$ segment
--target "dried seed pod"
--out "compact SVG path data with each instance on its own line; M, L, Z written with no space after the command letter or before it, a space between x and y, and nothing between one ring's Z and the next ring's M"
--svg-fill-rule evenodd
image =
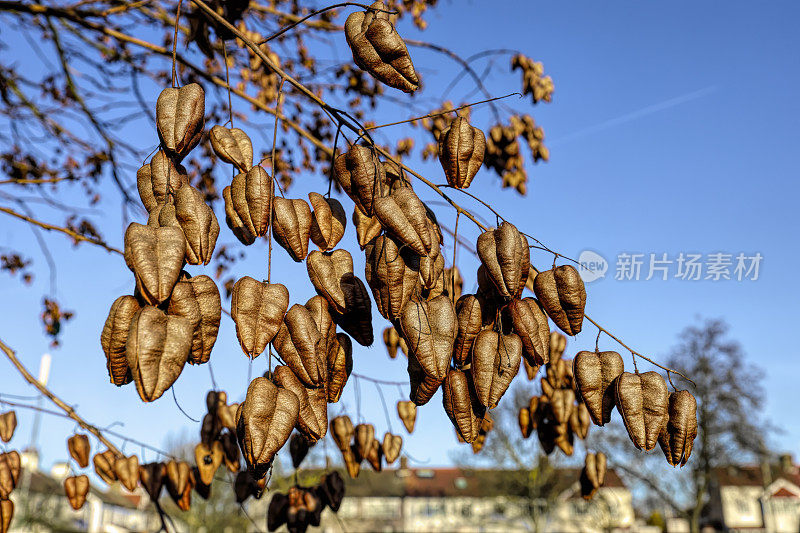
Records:
M89 491L89 481L88 476L84 475L67 477L64 482L64 487L66 495L71 506L76 511L82 509Z
M235 499L238 504L242 504L251 496L260 497L260 490L256 481L248 471L242 471L237 473L233 486Z
M231 230L240 242L246 246L255 243L256 235L252 232L248 226L249 222L249 214L247 220L243 220L236 210L233 202L231 185L223 188L223 196L226 218L226 223Z
M347 472L350 478L354 479L358 477L361 467L361 461L357 459L351 447L351 448L347 450L342 452L343 458Z
M270 201L273 200L273 211L274 207L274 186L272 178L262 166L256 166L245 172L236 175L232 180L229 193L230 197L230 206L233 213L228 213L227 200L226 201L226 211L229 219L228 224L240 240L236 228L241 227L241 231L245 236L249 235L255 237L266 235L270 224ZM236 224L237 220L242 224ZM242 240L246 244L251 244Z
M420 278L419 270L420 264L420 257L409 250L402 250L402 244L398 243L394 238L386 235L380 235L365 246L366 261L365 272L365 278L372 291L377 306L382 316L391 320L399 317L403 308L418 289Z
M581 351L576 356L573 362L573 370L575 378L576 389L586 406L593 421L596 425L601 426L610 421L615 399L614 381L624 370L624 364L622 358L617 352L611 351L597 352Z
M361 209L356 205L353 212L352 220L356 230L358 242L361 248L364 249L366 245L376 237L383 231L383 227L377 217L372 217L365 215Z
M181 88L166 88L159 95L156 105L156 121L159 137L164 148L177 160L183 159L199 142L202 136L205 117L205 95L201 86L195 83L191 83Z
M215 416L209 413L204 416L201 424L200 437L201 442L210 445L219 436L222 429L219 419Z
M553 393L551 399L551 405L552 411L555 421L559 424L567 424L574 408L575 396L573 389L556 389Z
M322 252L315 250L309 253L306 263L309 278L318 293L325 298L332 308L339 313L347 312L345 295L343 291L350 289L351 285L343 282L348 274L353 275L353 259L349 252L343 249L338 249L331 252Z
M139 463L138 458L134 455L127 457L117 457L114 463L114 471L118 480L128 491L132 492L136 489L139 479Z
M311 443L315 443L327 433L327 393L324 388L320 389L307 389L288 366L280 365L273 370L272 375L273 382L280 388L292 391L299 401L299 410L295 428Z
M697 435L697 401L691 393L685 390L670 393L668 403L668 420L667 424L659 436L659 442L668 462L672 466L684 466L691 456L693 442Z
M495 408L516 374L519 370L522 352L522 343L518 335L512 333L505 335L489 330L483 330L475 339L472 351L471 373L476 391L476 395L481 404L491 409Z
M415 403L411 401L398 401L397 408L398 415L405 427L408 433L412 433L414 429L417 411L417 407Z
M188 183L188 178L185 167L176 163L160 148L149 163L144 164L137 172L137 186L141 201L145 208L149 212L153 211L157 206L166 204L169 197L184 183Z
M589 429L591 425L591 418L588 410L585 404L580 402L571 410L569 421L569 425L572 432L580 439L585 440L588 434Z
M110 485L118 479L115 471L116 455L110 450L104 450L106 451L94 455L93 462L95 473L105 482Z
M201 264L206 265L211 261L216 242L220 229L216 216L210 206L205 203L203 194L188 183L183 183L175 193L175 216L186 238L186 259L188 263L196 265Z
M367 458L370 450L376 441L374 426L371 424L358 424L355 428L355 442L357 449L358 455L363 458Z
M590 452L586 454L585 461L584 472L586 473L586 477L593 489L598 489L602 484L599 479L598 472L597 455Z
M530 255L527 238L519 232L513 224L504 221L498 229L486 231L479 236L477 243L478 254L489 278L500 295L507 300L519 297L525 285L530 268Z
M244 457L255 479L263 477L277 451L285 444L297 422L300 406L299 400L293 392L279 388L266 378L258 377L250 383L245 400L239 407L237 419L237 436Z
M586 294L584 284L577 270L572 265L562 265L551 270L540 272L534 280L534 292L548 315L558 327L568 335L576 335L581 331L586 299Z
M107 360L107 368L111 382L118 386L124 385L130 382L132 378L125 353L125 349L129 333L131 321L136 312L142 308L134 296L125 295L118 298L113 302L101 334L101 345Z
M423 287L428 290L435 289L438 284L442 283L441 277L444 271L445 262L444 257L441 253L442 236L440 227L436 221L435 216L431 211L427 210L428 214L429 232L432 244L427 255L420 256L419 261L419 269L420 279Z
M245 132L238 128L228 128L218 125L214 125L209 132L209 137L213 151L222 160L233 165L241 172L247 172L253 167L253 149L251 140Z
M334 164L334 177L345 192L352 199L363 214L371 218L374 214L374 204L376 200L388 194L389 190L386 172L384 165L379 159L374 149L368 146L356 145L337 157Z
M287 513L289 506L289 502L288 497L284 494L277 492L273 496L268 507L267 516L267 523L268 531L273 532L286 523L287 519Z
M290 440L290 454L292 461L293 468L297 469L309 452L310 446L309 442L301 433L292 433Z
M554 423L553 428L555 432L555 444L566 456L572 456L574 452L574 436L567 423L562 424Z
M282 359L302 383L311 388L323 387L327 377L327 355L321 351L320 346L321 336L313 317L307 308L299 304L294 304L288 311L272 343L274 347Z
M624 371L616 380L615 391L616 405L622 417L626 429L634 445L639 449L650 452L655 446L659 436L669 420L668 406L669 400L669 394L666 383L661 375L653 371L640 374L632 374Z
M194 450L195 460L200 476L200 480L206 485L210 485L214 478L214 476L224 460L224 450L220 441L214 441L210 446L201 442L197 444Z
M330 423L332 436L338 447L341 451L349 450L350 443L355 433L353 425L348 415L342 415L332 419Z
M468 188L472 180L480 168L483 162L486 144L485 135L481 130L470 125L467 118L458 115L438 136L438 156L449 185L461 189Z
M193 481L193 489L199 496L205 500L208 500L211 494L211 485L204 484L200 478L199 470L195 465L191 470L191 475L190 480Z
M400 241L420 256L424 256L430 253L433 243L431 236L431 230L424 205L411 188L405 187L392 191L388 196L376 198L374 203L375 215L385 230L393 235Z
M468 294L460 297L456 303L455 308L457 317L458 327L457 334L454 345L453 356L456 365L463 366L468 363L474 341L480 332L484 324L485 315L490 313L489 305L485 298L477 295Z
M402 448L403 440L401 436L392 434L387 431L384 436L381 446L382 455L385 459L387 464L391 464L398 458Z
M411 384L411 400L418 405L423 405L428 402L445 378L452 354L457 328L456 318L453 303L448 297L441 295L430 301L411 300L402 310L400 321L402 333L409 346L408 371Z
M14 512L14 505L13 501L9 500L0 500L0 533L8 533L10 529L10 525L13 518Z
M549 362L550 340L550 333L547 316L538 301L533 298L513 299L508 306L514 332L520 336L523 344L523 355L527 363L536 367Z
M4 443L8 443L13 436L17 425L17 420L15 411L11 410L0 414L0 438Z
M124 241L124 255L127 266L134 274L137 286L146 302L152 304L160 304L168 298L178 280L183 264L186 245L186 239L179 227L155 227L131 223L126 230Z
M393 326L389 326L383 330L383 338L389 357L392 359L396 358L398 349L400 345L401 338L396 330Z
M231 308L231 315L236 325L236 333L243 351L251 358L255 358L262 353L274 338L281 326L289 304L289 293L284 285L259 282L248 276L244 276L237 281L232 291Z
M364 12L355 12L349 15L345 23L345 35L352 52L354 62L362 69L368 72L379 81L391 87L410 93L419 88L419 79L407 50L405 44L390 21L386 6L381 0L371 4L371 8Z
M333 312L332 317L335 323L339 326L357 342L363 346L371 346L374 342L372 322L372 308L367 289L363 282L355 276L348 274L342 280L346 303L347 312L343 314Z
M154 462L145 464L139 466L139 479L141 484L149 496L152 502L158 502L165 482L165 464L160 462Z
M525 439L529 438L531 434L533 429L531 417L531 413L528 407L520 407L518 414L518 422L522 436Z
M313 209L312 216L312 221L310 231L310 239L315 244L323 251L328 251L333 249L343 237L346 226L346 214L340 202L333 198L326 198L318 193L312 191L309 195L309 201Z
M311 211L308 203L301 199L287 199L276 196L273 200L273 231L276 242L286 250L295 262L299 262L305 259L308 252L308 244L310 235L311 219Z
M326 357L330 357L330 351L336 349L336 326L331 315L328 302L321 295L314 295L306 302L305 307L309 310L321 336L319 347L320 353L326 354Z
M192 364L202 364L208 361L218 333L221 317L221 300L218 288L212 279L204 274L190 278L186 277L178 282L172 292L167 309L167 314L185 317L191 323L193 332L192 346L188 362Z
M381 444L377 439L373 439L373 441L365 458L370 465L374 471L378 472L382 471L383 450Z
M476 438L481 425L481 419L485 410L472 393L467 374L459 369L450 368L443 383L443 404L445 411L456 429L459 436L467 443L472 443Z
M567 341L566 337L562 334L556 331L550 333L549 363L552 364L561 359L565 350Z
M12 492L18 484L21 471L21 458L19 454L15 449L11 451L0 454L0 500L5 500L9 499Z
M225 432L220 435L220 441L224 452L224 461L226 466L230 472L235 473L240 472L240 450L234 433L230 432Z
M531 366L528 361L527 358L523 358L523 365L528 379L533 381L538 373L541 366L537 365Z
M184 317L167 315L156 307L145 306L135 314L131 322L130 332L126 348L126 355L129 367L138 392L142 401L149 402L158 399L178 379L189 356L192 344L193 331L191 323Z
M546 369L547 369L546 373L549 383L555 388L567 387L567 371L568 367L564 359L560 359L558 360L547 364Z
M352 342L349 336L343 333L336 334L336 341L332 344L327 352L327 401L330 403L335 403L339 401L344 387L353 369L352 348Z
M87 468L89 463L90 451L90 443L87 435L83 434L75 434L67 440L67 445L70 456L74 459L81 468Z
M189 483L191 472L191 467L187 462L183 461L170 460L165 467L166 480L166 485L168 492L174 500L178 501L184 493Z
M318 490L324 497L325 502L334 513L338 512L345 494L345 486L344 481L338 471L332 471L322 477L318 486Z

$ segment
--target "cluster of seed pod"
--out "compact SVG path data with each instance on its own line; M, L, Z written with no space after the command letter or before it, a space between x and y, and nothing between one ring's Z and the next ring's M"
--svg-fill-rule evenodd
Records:
M348 415L342 415L334 418L330 421L331 434L342 456L348 474L352 479L359 475L362 462L366 460L374 471L378 472L382 470L384 462L388 465L397 460L402 449L403 440L401 436L386 432L381 442L375 437L375 429L372 424L362 423L354 426ZM398 410L407 429L412 432L417 410L407 410L398 404Z
M543 145L544 135L543 129L535 125L533 118L528 115L515 116L511 117L509 125L497 124L490 129L489 134L486 140L485 165L490 169L495 171L502 179L502 187L514 187L523 195L527 190L527 172L524 166L524 161L518 138L522 137L526 140L535 163L540 160L549 161L549 150Z
M534 105L540 101L551 102L554 89L554 84L551 76L544 76L544 68L541 62L536 62L530 58L521 54L517 54L512 57L511 64L512 71L518 69L522 71L523 76L522 89L523 94L531 94Z
M19 481L21 472L21 457L18 451L12 450L0 453L0 533L8 533L14 513L14 504L10 498ZM0 440L4 443L10 442L16 430L17 422L15 410L0 413Z
M137 172L137 184L141 200L149 214L147 225L131 223L125 233L124 258L135 279L135 294L122 296L113 302L101 335L101 341L111 382L119 387L133 381L142 400L148 402L158 399L177 379L186 363L201 364L208 361L217 336L221 315L221 303L218 288L210 277L203 275L192 277L182 270L185 264L209 264L220 229L215 214L205 202L202 193L191 185L181 161L201 140L204 123L204 91L197 83L179 88L167 88L159 95L156 107L156 120L160 146L154 157Z
M270 502L267 513L267 525L268 531L274 531L285 524L290 533L304 533L309 526L319 526L322 512L326 507L335 513L339 511L345 492L344 481L338 472L334 471L323 475L316 485L309 487L293 486L288 489L287 493L276 492Z

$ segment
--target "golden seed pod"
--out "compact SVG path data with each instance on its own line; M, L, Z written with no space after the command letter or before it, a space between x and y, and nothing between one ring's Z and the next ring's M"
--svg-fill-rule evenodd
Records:
M514 225L508 222L504 221L498 229L486 231L480 235L477 241L477 251L482 263L486 270L486 274L493 284L499 295L508 300L519 297L524 288L530 268L530 253L526 237L520 233Z
M540 272L534 280L534 292L548 315L558 327L568 335L575 335L581 331L586 301L586 294L584 284L577 270L572 265L562 265L551 270Z
M230 186L223 190L226 213L226 222L238 239L245 245L252 244L257 237L266 235L270 224L269 203L274 194L274 185L272 179L262 166L255 166L247 171L236 175L233 179Z
M362 213L370 217L374 215L374 205L377 199L389 194L388 180L384 165L379 159L374 149L368 146L356 145L337 157L334 163L334 177L345 192L355 203Z
M260 282L248 276L244 276L237 281L232 291L231 308L231 315L236 325L236 333L243 351L248 357L253 358L259 356L273 339L279 330L289 304L289 292L283 284Z
M344 235L347 221L344 209L339 201L333 198L326 198L318 193L312 191L309 195L309 201L313 209L312 214L312 221L310 231L310 239L315 244L323 251L328 251L333 249L337 245Z
M216 341L221 319L221 300L218 288L212 279L204 274L190 278L186 277L178 282L172 292L166 312L171 315L181 316L189 320L193 330L192 346L188 362L192 364L202 364L208 362L213 347Z
M114 463L114 471L117 478L120 482L129 492L133 492L137 487L139 479L139 464L138 457L134 455L127 457L117 457Z
M115 454L110 450L106 450L93 456L93 464L95 472L103 481L110 485L117 480L117 475L115 471L115 465L117 458Z
M379 235L384 230L380 222L377 217L372 217L365 215L361 209L356 205L353 212L352 220L356 230L358 242L361 248L364 249L366 245Z
M68 451L70 455L77 463L82 468L87 468L89 463L90 451L90 443L87 435L83 434L75 434L68 439L67 444Z
M349 252L343 249L338 249L331 252L321 252L317 250L312 251L308 256L306 263L309 278L319 295L323 296L333 310L339 313L347 313L347 299L344 291L350 289L351 285L347 283L347 275L353 276L353 259Z
M669 401L669 394L665 380L659 373L651 371L640 374L632 374L624 371L616 380L615 391L616 404L630 438L636 447L648 452L654 448L662 431L668 423L669 417L668 409Z
M125 233L124 257L127 265L134 274L138 290L146 302L155 305L163 303L170 295L179 277L184 261L186 239L179 227L155 227L131 223Z
M111 382L118 386L124 385L131 382L132 378L126 356L126 346L132 318L141 308L140 304L133 296L125 295L116 299L112 305L101 334L101 345L107 360L107 367Z
M311 313L307 308L299 304L294 304L288 311L272 343L281 358L303 384L311 388L323 388L327 380L327 354L320 349L320 342L322 337Z
M327 386L327 400L330 404L338 402L341 396L342 392L353 369L352 344L350 337L343 333L338 333L335 337L336 341L331 344L327 353L327 373L328 377Z
M384 436L381 446L382 454L387 464L391 464L399 457L402 447L403 440L401 436L392 434L387 431Z
M507 307L511 320L513 331L520 336L523 344L523 353L526 363L533 367L537 367L549 362L550 340L550 331L547 316L538 301L533 298L513 299Z
M201 86L195 83L191 83L181 88L166 88L159 95L156 105L156 121L159 137L164 148L178 161L184 158L199 142L202 136L205 117L205 95Z
M481 424L481 419L485 410L479 403L470 386L468 376L465 372L451 367L447 372L443 385L443 404L445 411L456 429L457 433L465 442L470 443L474 442L478 435Z
M64 487L66 495L71 506L76 511L82 509L89 491L89 481L88 476L84 475L67 477L64 482Z
M376 216L385 230L393 235L400 241L420 256L424 256L429 254L434 243L431 235L432 231L427 216L427 212L423 203L410 187L403 187L392 191L388 196L377 198L374 203Z
M159 149L148 163L144 164L137 172L137 188L142 202L146 210L150 212L158 206L166 204L168 200L182 184L189 182L185 167L175 163L163 149Z
M210 131L209 136L214 153L222 160L233 165L241 172L248 172L253 166L253 149L251 140L245 132L238 128L228 128L218 125L214 125Z
M299 262L305 259L308 253L308 246L311 224L311 211L308 203L301 199L287 199L280 197L275 197L273 201L273 231L276 242L286 250L295 262Z
M690 458L693 447L693 442L697 435L697 402L693 395L686 390L682 390L669 394L668 421L666 426L659 436L659 443L670 465L683 467Z
M346 414L332 419L330 423L332 436L339 449L343 452L349 449L350 443L354 436L355 432L351 419Z
M522 343L518 335L511 333L506 335L490 330L483 330L476 336L472 349L471 372L477 398L481 404L491 409L495 408L519 370L522 353Z
M324 388L308 389L288 366L280 365L274 368L272 375L273 382L280 388L290 391L296 396L299 402L298 418L295 427L311 445L324 437L327 432L327 393Z
M205 203L203 195L199 190L184 182L175 193L175 216L186 238L186 259L189 264L197 265L201 264L206 265L211 261L216 242L220 229L216 216L210 206Z
M420 257L409 250L403 250L401 244L391 236L381 235L366 245L365 250L366 259L365 272L365 278L372 291L376 304L381 315L390 320L398 318L402 310L417 290L420 280L419 271Z
M4 443L8 443L14 435L17 424L17 420L15 411L11 410L0 414L0 438Z
M417 411L417 407L415 403L411 401L398 401L397 408L398 415L405 427L408 433L412 433L414 429L416 420Z
M438 156L449 185L461 189L468 188L471 182L483 163L485 149L486 145L485 136L481 130L470 125L468 119L458 116L440 134L438 140Z
M575 357L573 363L573 371L575 379L576 389L587 408L593 422L598 426L602 426L610 421L615 402L615 394L614 381L624 370L624 364L622 358L617 352L611 351L597 352L581 351Z

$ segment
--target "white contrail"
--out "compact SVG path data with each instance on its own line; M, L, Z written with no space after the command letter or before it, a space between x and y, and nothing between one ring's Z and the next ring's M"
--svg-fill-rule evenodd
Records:
M548 142L546 140L546 145L552 146L613 127L663 110L668 109L687 102L701 98L713 93L717 90L717 86L710 86L705 88L658 103L643 108L626 114L577 131Z

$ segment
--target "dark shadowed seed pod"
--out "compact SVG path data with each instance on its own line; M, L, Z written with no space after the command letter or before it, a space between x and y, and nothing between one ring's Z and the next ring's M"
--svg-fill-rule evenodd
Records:
M558 327L568 335L575 335L581 331L586 301L586 294L584 284L577 270L570 265L562 265L551 270L540 272L534 280L534 292L548 315Z
M166 88L159 95L156 105L156 121L159 137L164 148L177 160L183 159L199 142L202 136L205 117L205 96L202 87L194 82L180 88Z
M484 134L481 130L470 125L466 118L459 116L452 121L440 134L438 140L438 155L449 185L460 189L468 188L472 180L480 168L483 162L486 143Z
M353 369L352 344L350 337L343 333L337 333L335 337L336 340L330 345L327 354L327 371L328 379L326 388L327 390L327 401L331 403L335 403L339 401L344 387Z
M136 312L141 308L138 301L133 296L126 295L117 298L112 305L101 334L101 344L107 360L107 367L111 382L118 386L128 384L132 379L126 356L126 345L129 333L131 321Z
M228 128L218 125L214 125L209 132L209 137L213 151L222 160L233 165L241 172L247 172L253 167L253 149L251 140L244 131L238 128Z
M485 298L479 295L466 294L460 297L456 303L455 307L458 324L458 330L454 345L453 358L457 366L463 366L469 363L472 347L475 339L481 331L484 324L484 315L488 315L492 311Z
M498 292L504 299L509 300L519 297L524 288L530 268L530 254L527 240L525 236L521 234L513 224L504 221L498 229L486 231L479 236L477 243L478 254L489 278Z
M399 317L403 308L408 302L419 286L419 267L420 261L419 256L407 249L403 251L402 246L393 236L381 235L365 246L366 261L365 268L365 278L371 289L379 311L383 317L391 320Z
M346 275L342 280L346 303L346 312L342 314L332 311L333 321L362 346L371 346L374 341L372 321L372 308L367 289L363 282L354 275Z
M159 500L165 481L165 464L160 462L154 462L140 465L139 470L139 474L140 482L150 497L151 501L155 502Z

